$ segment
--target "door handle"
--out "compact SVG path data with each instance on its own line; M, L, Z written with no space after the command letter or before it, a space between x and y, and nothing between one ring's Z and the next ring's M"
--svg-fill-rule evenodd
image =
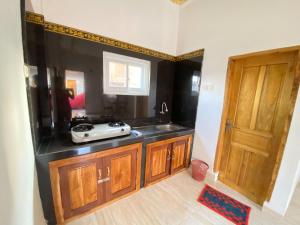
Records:
M225 125L225 131L228 131L232 129L230 128L234 127L232 125L232 123L228 118Z
M110 175L110 169L111 168L107 167L107 176L109 179Z
M175 160L175 153L173 149L172 156L172 160Z
M101 180L102 176L101 178L102 173L101 175L101 169L98 170L99 179L97 181L98 184L104 183L110 180L110 168L108 167L106 167L107 177L106 177L102 179Z
M100 180L102 177L102 173L101 169L98 169L98 176Z
M107 167L107 177L110 177L110 169L111 168Z
M171 158L171 150L169 148L168 151L167 160L170 160Z

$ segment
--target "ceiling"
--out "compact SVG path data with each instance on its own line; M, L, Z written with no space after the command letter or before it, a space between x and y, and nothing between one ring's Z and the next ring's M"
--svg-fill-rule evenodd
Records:
M180 5L186 2L188 0L169 0L172 2L176 4Z

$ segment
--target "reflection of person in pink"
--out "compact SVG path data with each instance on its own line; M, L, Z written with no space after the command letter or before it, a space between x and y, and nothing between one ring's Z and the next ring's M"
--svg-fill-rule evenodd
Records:
M85 93L81 93L81 94L75 96L74 99L69 99L70 103L72 109L84 109L85 107Z
M58 125L60 129L63 128L67 128L69 123L71 120L72 116L71 109L71 105L69 101L69 98L74 99L74 90L65 88L65 82L63 78L59 77L57 77L56 84L56 98L57 102L58 118Z

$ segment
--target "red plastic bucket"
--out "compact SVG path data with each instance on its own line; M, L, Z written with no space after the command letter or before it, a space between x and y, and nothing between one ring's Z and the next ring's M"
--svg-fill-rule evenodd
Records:
M192 163L192 176L195 180L199 181L203 181L205 179L207 172L207 171L209 168L208 164L203 161L199 160L192 160L191 165Z

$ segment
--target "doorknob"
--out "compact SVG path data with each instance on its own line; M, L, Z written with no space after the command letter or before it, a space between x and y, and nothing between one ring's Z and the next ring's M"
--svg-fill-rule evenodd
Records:
M232 126L232 122L228 119L227 119L225 127L225 131L227 131L231 130Z

